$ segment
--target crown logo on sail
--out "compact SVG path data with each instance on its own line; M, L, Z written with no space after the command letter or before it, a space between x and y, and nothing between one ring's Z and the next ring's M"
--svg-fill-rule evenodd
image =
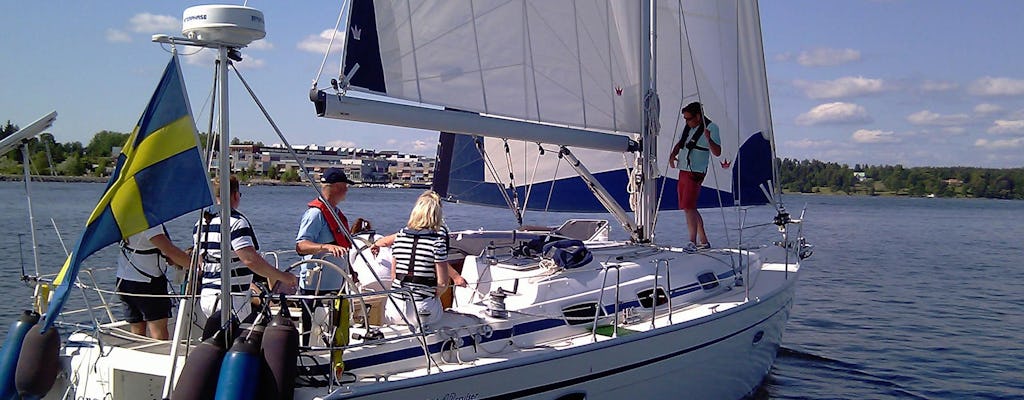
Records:
M362 30L356 26L354 25L350 28L352 35L353 39L358 41L361 40L361 34Z
M731 162L729 160L725 160L720 163L722 168L725 169L729 168L731 166Z
M614 89L617 96L621 96L623 91L622 87L617 85L616 85Z

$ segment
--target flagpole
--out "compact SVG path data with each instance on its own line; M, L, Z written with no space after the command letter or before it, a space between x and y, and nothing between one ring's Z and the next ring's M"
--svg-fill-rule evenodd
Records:
M231 258L230 240L231 236L231 223L230 162L229 158L230 138L229 132L228 75L228 48L224 46L217 46L218 52L217 66L219 79L218 84L219 96L219 130L220 144L218 153L218 171L220 186L219 190L220 206L220 260L221 282L221 325L226 331L226 347L230 347L231 329L229 322L233 311L233 302L231 296L231 270L230 266Z

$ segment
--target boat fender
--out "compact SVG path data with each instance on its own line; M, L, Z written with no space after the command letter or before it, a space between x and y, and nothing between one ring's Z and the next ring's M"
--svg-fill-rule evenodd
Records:
M224 331L219 331L211 337L202 342L193 349L188 356L171 396L171 400L190 400L211 399L215 394L221 364L226 353Z
M258 386L258 379L253 379L260 376L262 361L259 345L252 340L241 335L234 343L230 349L225 355L221 366L214 399L221 400L250 400L256 398Z
M15 375L15 385L22 398L31 399L44 397L54 384L60 369L59 355L60 343L60 335L58 329L52 326L44 332L40 332L42 324L34 324L26 334L22 344Z
M10 327L2 348L0 351L0 379L2 379L0 389L0 400L8 400L17 397L18 392L15 386L15 376L16 368L22 345L26 335L31 328L39 322L39 314L27 309Z
M270 381L274 383L280 399L292 400L293 392L298 369L297 365L299 350L299 333L291 319L287 315L287 307L282 307L280 312L270 321L263 334L263 341L261 347L264 359L270 371L271 377Z

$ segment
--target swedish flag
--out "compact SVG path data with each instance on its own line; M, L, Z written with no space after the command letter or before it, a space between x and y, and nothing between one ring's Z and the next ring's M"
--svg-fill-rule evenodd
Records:
M106 246L192 211L211 205L212 199L206 174L196 142L195 125L190 110L177 56L172 56L146 109L122 150L106 189L90 216L79 240L54 282L58 286L45 317L44 330L53 324L67 298L71 285L75 282L80 264L87 257Z

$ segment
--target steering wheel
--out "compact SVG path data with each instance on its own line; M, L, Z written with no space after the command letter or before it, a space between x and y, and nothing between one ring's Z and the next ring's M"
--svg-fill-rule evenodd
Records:
M323 266L329 267L339 272L343 279L346 286L350 293L355 293L353 283L350 274L343 268L327 260L315 258L311 258L309 259L301 260L294 263L284 270L284 272L291 273L295 268L304 264L317 264ZM317 288L316 292L320 291Z

